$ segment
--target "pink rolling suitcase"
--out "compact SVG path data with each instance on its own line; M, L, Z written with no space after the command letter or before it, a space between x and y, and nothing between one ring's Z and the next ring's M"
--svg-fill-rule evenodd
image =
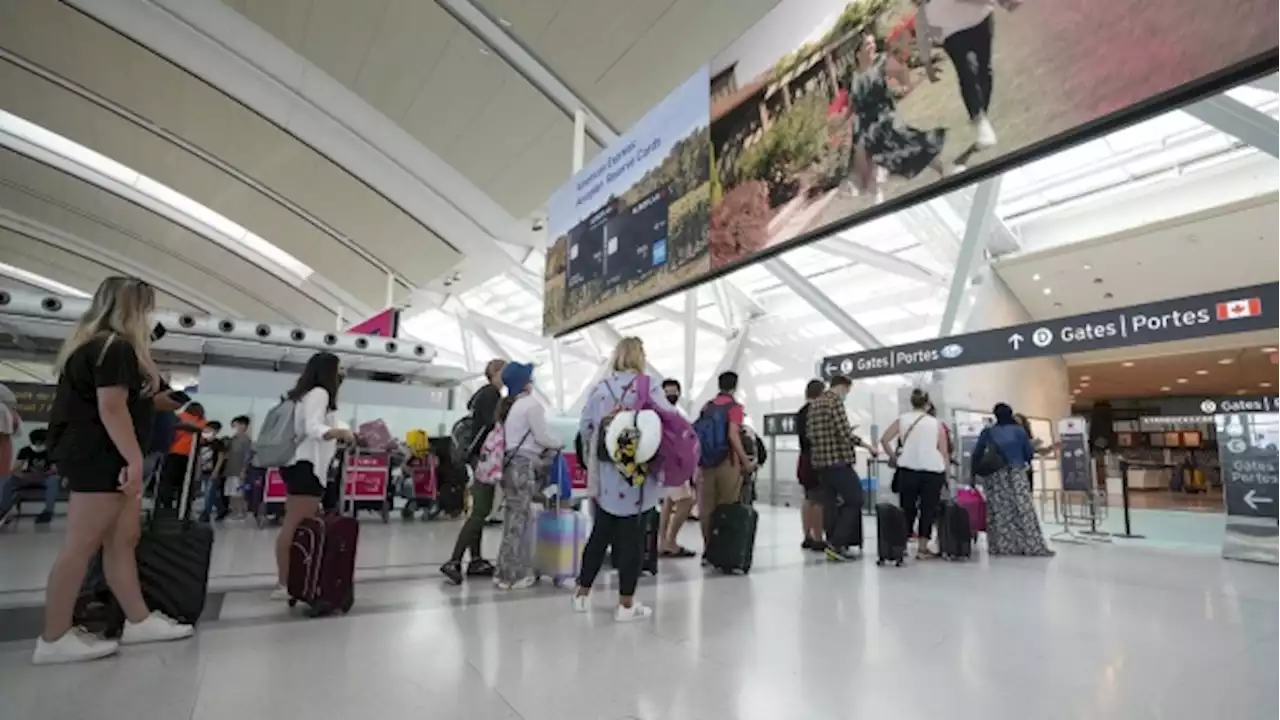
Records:
M956 490L955 502L966 510L970 517L970 524L971 532L975 535L980 532L985 532L987 527L987 504L985 498L978 489L972 486L961 486Z
M535 522L535 568L539 575L550 577L557 587L574 582L580 571L582 552L587 540L587 519L583 514L571 509L549 509L538 512Z

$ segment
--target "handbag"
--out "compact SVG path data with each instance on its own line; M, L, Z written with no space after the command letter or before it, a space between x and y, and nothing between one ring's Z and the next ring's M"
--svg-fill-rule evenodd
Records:
M988 477L998 472L1008 466L1008 462L995 442L988 438L982 455L974 466L974 475L978 477Z

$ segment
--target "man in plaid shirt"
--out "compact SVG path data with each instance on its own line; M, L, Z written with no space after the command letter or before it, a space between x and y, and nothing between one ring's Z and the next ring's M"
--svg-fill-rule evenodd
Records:
M856 449L859 442L849 421L844 405L851 388L850 378L835 375L824 393L810 402L807 421L804 429L810 450L810 465L818 477L822 493L825 536L827 541L826 556L833 561L842 561L856 558L849 548L862 546L861 510L862 498L861 483L855 471Z

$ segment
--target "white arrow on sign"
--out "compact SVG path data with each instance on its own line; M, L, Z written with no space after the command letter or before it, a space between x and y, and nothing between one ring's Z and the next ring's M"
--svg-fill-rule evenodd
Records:
M1243 498L1244 502L1253 510L1257 512L1259 503L1268 504L1273 502L1273 498L1263 497L1257 497L1256 490L1250 489Z
M836 364L828 363L825 368L828 375L835 376L838 372L839 368Z
M1015 351L1019 350L1022 343L1025 342L1025 337L1019 333L1015 333L1007 339L1009 343Z

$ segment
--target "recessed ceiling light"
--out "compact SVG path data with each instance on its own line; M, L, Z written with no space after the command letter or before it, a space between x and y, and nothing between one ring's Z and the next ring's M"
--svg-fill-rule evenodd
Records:
M1127 361L1122 363L1122 367L1129 368L1134 367L1135 363L1131 361Z
M1050 295L1052 291L1051 288L1047 287L1043 289L1043 294L1048 295Z
M1055 301L1053 305L1055 309L1056 308L1062 308L1062 304L1061 302L1057 302Z
M1037 281L1041 280L1041 275L1037 273L1032 275L1032 279L1033 281Z
M1103 284L1104 280L1100 277L1096 277L1092 280L1094 284Z
M1114 298L1114 294L1110 292L1106 292L1103 297L1105 298L1103 299L1112 299Z
M1261 352L1265 354L1276 353L1278 348L1272 347L1266 347L1261 349Z
M1246 395L1247 391L1244 389L1240 389L1236 391L1237 396L1238 395Z
M1233 363L1235 359L1229 358L1223 358L1218 361L1218 364L1223 365L1229 365Z
M1084 381L1088 381L1092 379L1090 375L1081 375L1080 380Z
M1176 378L1176 383L1181 384L1185 384L1189 381L1185 378L1178 378L1177 380Z
M1268 388L1272 387L1272 383L1268 382L1260 382L1258 387L1267 388Z
M1209 371L1204 369L1200 369L1195 371L1195 374L1200 376L1204 376L1209 374Z
M1072 395L1079 394L1083 391L1082 390L1078 388L1072 390Z
M491 54L490 48L484 46L480 46L479 49L480 54L487 56Z
M1168 386L1162 386L1161 389L1162 392L1169 392L1173 389L1172 388Z
M1090 387L1090 383L1086 382L1079 383L1081 388L1086 388Z
M511 28L512 26L511 21L504 17L498 16L497 20L500 25L505 28Z
M1083 270L1087 271L1092 269L1092 265L1087 263L1083 265Z

